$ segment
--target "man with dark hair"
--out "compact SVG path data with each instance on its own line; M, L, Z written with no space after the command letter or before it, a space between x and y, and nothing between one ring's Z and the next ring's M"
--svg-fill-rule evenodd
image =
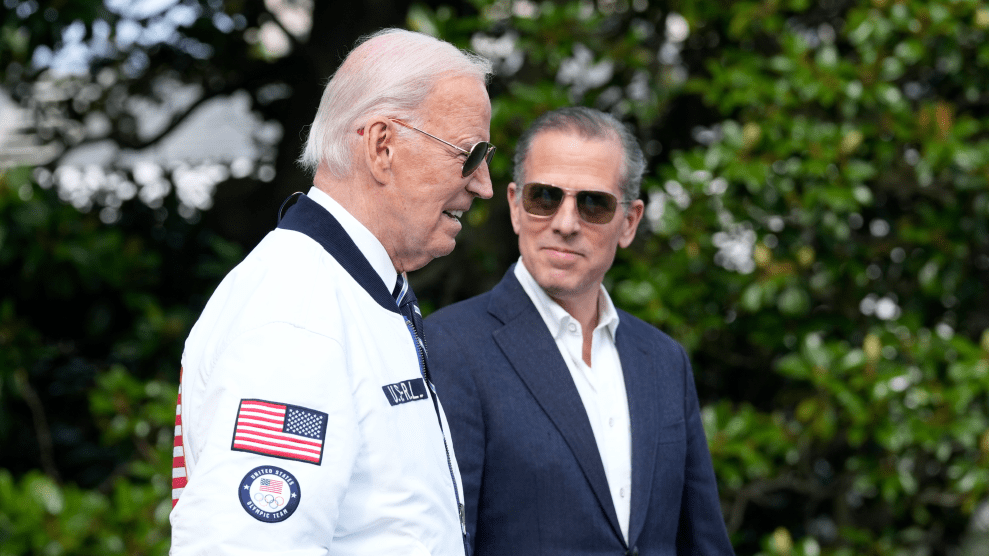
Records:
M520 259L491 292L442 309L425 320L430 334L430 363L437 389L444 395L464 485L467 528L478 556L632 554L720 556L734 554L725 528L690 364L682 347L659 330L615 307L601 283L618 249L631 244L645 206L637 197L645 160L635 138L613 116L575 106L542 115L520 139L515 157L515 176L508 188L512 225L519 238Z
M172 555L407 555L464 556L466 549L460 479L449 438L449 426L430 383L419 312L404 275L453 250L462 215L476 197L489 198L492 192L487 164L495 148L488 142L491 108L485 86L491 64L446 42L421 34L391 28L364 40L351 52L326 87L307 142L303 163L314 171L313 187L286 210L278 225L219 285L187 339L184 352L173 468Z

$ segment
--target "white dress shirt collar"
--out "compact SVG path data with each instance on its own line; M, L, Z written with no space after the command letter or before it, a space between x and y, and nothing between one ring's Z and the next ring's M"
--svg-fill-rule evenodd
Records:
M569 323L576 320L543 290L525 266L520 256L515 266L514 272L516 277L536 307L556 340L566 333ZM606 328L611 341L614 342L616 330L619 323L619 317L616 309L606 289L601 284L598 299L598 323L596 329Z
M354 217L341 205L329 195L316 187L312 187L306 195L319 204L334 216L383 281L390 294L395 286L398 274L386 250L379 240L359 221Z

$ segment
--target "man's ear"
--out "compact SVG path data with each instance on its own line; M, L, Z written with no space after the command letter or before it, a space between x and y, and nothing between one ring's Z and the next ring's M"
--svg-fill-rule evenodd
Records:
M390 121L384 118L374 118L364 127L361 144L364 150L366 164L371 174L378 183L384 184L392 182L392 168L394 152L394 143L397 131Z
M521 208L516 201L516 196L517 186L513 181L508 185L507 192L507 198L510 211L512 225L514 230L517 235L520 233L520 219L522 215L520 213Z
M641 200L634 200L628 207L623 216L622 228L620 232L618 243L620 247L625 248L629 246L634 239L636 232L638 226L644 213L644 202Z

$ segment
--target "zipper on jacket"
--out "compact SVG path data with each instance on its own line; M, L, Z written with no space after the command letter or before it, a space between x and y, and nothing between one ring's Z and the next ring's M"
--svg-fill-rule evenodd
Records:
M461 505L459 491L456 481L449 449L439 410L438 400L427 370L425 360L426 355L411 322L403 316L407 327L412 337L415 346L421 374L429 391L429 395L432 400L443 440L447 463L455 496L461 528L462 537L466 556L471 556L465 522L465 513L463 503Z

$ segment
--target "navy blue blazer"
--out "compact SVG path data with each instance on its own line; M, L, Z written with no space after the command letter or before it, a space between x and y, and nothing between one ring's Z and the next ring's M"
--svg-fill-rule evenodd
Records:
M467 528L473 542L475 556L504 555L733 555L725 528L690 364L682 346L654 327L621 310L616 339L629 401L632 449L629 543L624 541L590 423L568 369L542 318L511 270L492 291L437 311L426 320L429 368L447 416L463 482Z

